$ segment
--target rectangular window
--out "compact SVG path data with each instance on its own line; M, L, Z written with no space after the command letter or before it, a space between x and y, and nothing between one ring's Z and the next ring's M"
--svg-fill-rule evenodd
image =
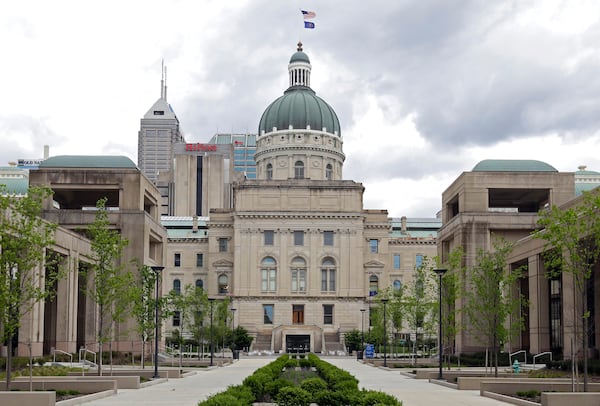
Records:
M330 292L335 292L336 282L336 271L332 269L321 269L321 291L325 292L329 291Z
M323 323L326 325L332 325L333 323L333 305L323 305Z
M227 252L228 248L228 239L226 238L220 238L218 239L219 247L219 252Z
M175 311L173 314L172 326L175 327L179 327L181 323L181 315L180 311Z
M197 253L196 258L196 266L199 267L203 267L203 254L201 253Z
M261 277L262 279L261 283L261 287L263 292L275 292L276 288L276 269L263 269Z
M274 305L272 304L266 304L262 306L264 307L263 308L264 324L273 324L274 309Z
M274 245L274 231L272 230L266 230L263 232L264 236L264 245Z
M324 236L324 246L333 246L334 244L334 232L332 231L324 231L323 238Z
M175 253L174 256L174 266L176 267L180 267L181 265L181 254L179 253Z
M304 231L294 231L294 245L297 246L303 246L304 244Z
M423 264L423 255L419 254L417 254L415 260L415 264L417 269L420 268Z
M294 269L291 274L292 278L291 284L291 288L292 292L306 292L306 270L302 269Z
M370 239L369 242L370 252L373 253L378 253L378 240L376 239Z
M400 263L401 265L400 258L400 254L394 254L393 259L393 265L394 269L400 269Z
M293 324L303 324L304 322L304 305L295 305L295 303L292 307L293 310L292 319Z

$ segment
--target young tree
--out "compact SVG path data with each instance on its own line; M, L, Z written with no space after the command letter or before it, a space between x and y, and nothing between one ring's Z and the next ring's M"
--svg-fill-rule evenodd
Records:
M44 200L52 195L51 189L43 187L30 187L26 197L17 197L9 194L4 187L0 186L0 328L2 343L7 343L6 382L7 391L11 388L13 342L17 334L23 316L31 311L35 304L55 295L56 283L62 275L53 255L49 255L48 248L53 242L56 225L44 221L40 216Z
M478 251L475 265L470 269L466 283L466 290L464 294L466 301L463 310L468 318L468 329L480 343L491 349L492 353L495 377L498 377L498 354L501 343L505 342L511 335L523 329L523 321L520 310L524 302L523 298L516 298L510 293L510 289L521 275L520 269L509 270L506 261L507 255L512 251L513 245L502 238L493 242L493 251L489 252L481 249ZM510 316L511 322L509 327L506 323Z
M413 279L405 285L403 296L402 305L404 312L404 317L410 330L415 332L415 340L413 343L413 352L416 352L419 335L431 334L435 330L437 318L436 311L437 305L436 284L435 275L431 270L430 260L424 258L420 266L416 266Z
M145 367L146 344L149 340L154 338L155 328L155 312L157 305L155 297L156 279L161 277L148 266L138 264L138 283L134 285L131 291L131 301L133 305L132 312L137 324L137 331L142 340L142 344L141 367ZM159 322L165 317L167 297L162 295L158 300L159 318Z
M600 257L600 192L585 192L576 205L563 209L553 206L548 210L541 210L538 225L542 228L534 234L535 237L545 240L544 259L550 278L563 274L572 274L576 291L574 295L575 300L582 299L574 307L574 336L578 337L578 320L582 321L581 347L583 351L584 385L584 391L588 390L588 345L591 331L589 327L590 312L588 300L588 290L593 269Z
M450 369L450 358L454 351L454 344L455 338L458 332L458 327L456 321L455 303L459 296L459 287L458 280L463 271L462 261L464 254L462 247L458 247L449 253L449 257L446 263L447 271L442 278L442 308L443 312L442 321L442 346L444 349L444 355L448 369Z
M94 261L89 269L84 272L84 277L91 279L91 283L87 283L84 292L89 297L93 300L98 308L98 324L96 333L99 349L98 375L102 376L102 369L103 349L105 342L111 338L113 323L122 322L130 305L131 289L134 285L134 279L132 273L125 269L125 265L121 263L124 248L128 245L128 241L122 237L116 230L111 229L107 210L105 206L107 199L103 198L97 202L95 219L88 229L91 245L92 256Z

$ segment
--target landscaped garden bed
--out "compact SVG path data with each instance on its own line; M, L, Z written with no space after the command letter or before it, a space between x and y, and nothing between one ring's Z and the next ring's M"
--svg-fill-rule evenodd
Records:
M251 406L254 402L265 403L274 403L280 406L308 406L312 404L334 406L342 406L346 405L359 406L387 405L399 406L403 404L394 397L382 392L358 389L358 380L347 372L336 367L322 360L314 354L309 354L303 358L293 358L288 355L282 355L273 362L259 369L252 375L246 378L241 385L231 386L225 391L215 395L199 403L199 406Z

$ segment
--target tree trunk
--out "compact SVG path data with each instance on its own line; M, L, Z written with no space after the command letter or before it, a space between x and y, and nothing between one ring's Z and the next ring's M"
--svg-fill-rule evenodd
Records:
M145 350L146 340L144 337L142 340L142 346L141 363L141 368L144 369L145 367Z
M12 334L9 334L7 346L6 372L6 391L11 391L11 385L12 365L12 359L13 343L13 339Z

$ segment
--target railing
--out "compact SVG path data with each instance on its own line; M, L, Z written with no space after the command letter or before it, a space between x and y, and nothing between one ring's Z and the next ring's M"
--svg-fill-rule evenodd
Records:
M85 357L85 354L92 354L94 359L93 364L95 366L97 366L96 359L97 354L94 352L83 347L79 349L79 362L82 363L86 361L89 362ZM83 352L84 356L82 358L82 354ZM83 358L83 362L82 360Z
M56 363L56 354L57 352L68 356L70 360L70 367L72 367L72 358L73 358L72 354L69 353L61 350L53 349L53 363Z
M522 353L524 353L524 359L523 363L525 364L527 363L526 360L527 353L526 350L520 350L513 353L509 354L509 366L512 366L512 357L517 354Z
M535 371L536 359L537 358L546 355L550 355L550 361L552 361L552 352L544 352L537 354L533 356L533 368Z

